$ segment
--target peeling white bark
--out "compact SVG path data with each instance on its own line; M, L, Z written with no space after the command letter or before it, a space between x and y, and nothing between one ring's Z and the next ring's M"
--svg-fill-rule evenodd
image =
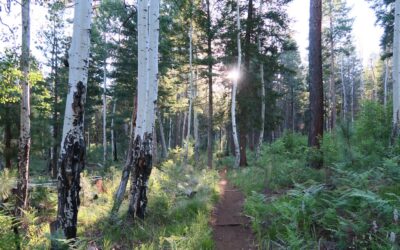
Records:
M235 149L235 160L234 167L239 167L240 159L240 151L238 137L237 131L236 116L236 97L238 80L237 77L233 80L232 97L231 111L232 127L233 137ZM237 0L237 32L238 32L237 36L238 56L237 69L240 73L241 59L241 51L240 32L241 28L240 27L240 2L241 1Z
M84 167L85 150L84 133L84 106L86 99L88 71L90 40L91 10L91 0L75 0L74 15L73 33L71 45L69 52L69 73L68 90L64 120L60 155L58 167L58 212L57 216L58 226L62 228L67 239L76 238L77 222L77 215L80 202L79 198L80 182L80 174Z
M153 138L158 87L158 50L159 28L159 0L139 0L138 3L138 67L138 99L136 125L138 126L135 130L135 138L133 150L133 167L131 177L131 185L129 207L128 212L133 218L138 217L144 219L147 203L147 195L148 181L151 173L152 167Z

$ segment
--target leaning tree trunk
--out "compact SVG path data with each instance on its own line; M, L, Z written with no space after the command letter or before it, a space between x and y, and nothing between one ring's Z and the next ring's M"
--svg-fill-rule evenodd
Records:
M318 149L320 148L320 141L323 135L323 127L324 123L323 116L323 93L322 70L322 56L321 31L322 9L322 0L310 0L309 41L309 63L310 85L310 111L311 117L308 141L309 146ZM311 167L318 168L322 167L322 159L313 159L310 163Z
M399 46L400 40L400 0L396 0L395 5L395 19L394 30L393 53L393 73L392 71L393 77L393 119L392 140L393 144L399 135L400 126L399 121L400 123L400 50Z
M90 40L91 10L91 0L75 0L73 32L71 46L69 52L69 71L68 94L67 96L60 155L58 167L58 200L57 227L61 227L67 239L75 238L77 230L77 218L80 201L79 197L80 185L80 174L84 168L85 162L84 118L84 107L86 99L88 71Z
M231 108L232 130L234 146L235 146L235 160L234 167L239 167L240 159L240 151L238 137L237 131L236 116L236 97L238 80L238 76L233 79L232 95ZM240 72L241 60L241 52L240 33L240 10L239 6L240 1L238 0L237 1L237 40L238 52L237 71Z
M137 217L143 219L145 215L147 204L147 194L148 182L152 168L152 146L155 118L155 112L158 88L158 48L159 26L159 0L148 0L150 1L139 0L137 9L138 13L138 64L138 104L137 111L138 111L136 123L133 161L134 163L131 175L131 181L130 198L128 211L129 215L133 218Z
M160 133L160 137L162 148L162 154L163 152L162 158L167 158L168 156L168 148L167 148L165 136L163 123L162 122L162 117L160 112L157 108L157 117Z
M134 133L136 125L137 109L137 96L135 96L134 101L134 106L131 119L131 123L129 135L129 142L127 154L126 158L121 177L121 180L118 188L115 195L114 202L112 210L112 214L114 214L118 211L123 199L130 174L133 165L134 149Z
M29 170L29 160L31 140L30 129L30 88L28 79L29 69L30 39L30 0L23 0L21 5L22 9L22 51L20 65L23 76L21 83L22 90L20 122L20 132L18 156L18 173L19 171L17 186L15 215L18 216L22 215L22 209L27 209L28 205L28 192Z

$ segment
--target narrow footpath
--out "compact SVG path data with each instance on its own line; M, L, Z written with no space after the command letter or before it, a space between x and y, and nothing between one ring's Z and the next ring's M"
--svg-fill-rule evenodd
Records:
M226 169L220 171L220 179L219 186L221 191L220 200L214 209L212 218L213 234L215 245L217 250L241 250L258 249L255 243L255 239L250 227L250 220L246 217L243 214L244 195L240 191L229 184L226 178Z

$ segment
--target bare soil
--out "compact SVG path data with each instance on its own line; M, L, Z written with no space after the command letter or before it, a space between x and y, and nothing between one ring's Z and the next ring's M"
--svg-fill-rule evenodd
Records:
M220 179L219 186L221 191L220 196L220 201L214 209L212 218L213 236L215 244L217 250L243 250L258 249L255 243L255 238L250 227L250 220L243 215L244 195L237 189L228 183L226 176L226 169L221 171L220 172Z

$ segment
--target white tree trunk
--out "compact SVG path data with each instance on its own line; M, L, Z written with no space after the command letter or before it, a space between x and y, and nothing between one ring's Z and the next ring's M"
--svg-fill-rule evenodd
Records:
M398 138L399 132L400 108L400 50L399 46L400 40L400 0L396 0L395 5L395 19L394 30L393 53L393 109L393 134L392 139Z
M69 75L68 90L64 120L60 155L58 167L58 212L57 216L58 226L62 228L67 239L76 238L77 224L77 215L80 202L79 198L80 182L80 174L84 167L85 150L84 129L84 107L86 99L88 71L90 40L91 10L91 0L75 0L74 15L73 33L71 45L69 52Z
M148 182L152 167L153 138L155 118L155 112L158 88L158 49L159 27L159 0L139 0L137 9L138 13L138 56L139 60L138 67L138 105L137 107L138 115L136 119L135 140L133 149L134 151L133 158L134 166L131 176L131 183L129 207L128 212L133 218L137 217L144 218L147 204L147 194Z
M191 123L192 110L193 102L193 73L192 60L193 56L192 45L192 37L193 29L192 20L190 20L189 37L189 72L190 70L189 77L189 91L188 96L189 100L188 121L187 132L186 139L185 152L184 159L185 165L187 164L190 135Z
M236 120L236 96L238 80L238 77L235 77L233 81L232 96L231 112L233 137L235 149L235 161L234 166L235 168L239 167L240 159L240 152L238 138ZM240 5L240 1L238 0L237 1L237 38L238 54L237 71L240 72L241 60L241 52L240 33L240 8L239 10Z
M28 193L29 171L29 160L31 140L30 129L31 131L30 116L30 88L28 78L30 63L29 64L30 46L30 0L23 0L21 5L22 11L22 44L20 66L23 76L21 83L22 93L21 102L20 125L20 133L18 153L18 173L19 173L17 185L17 191L15 215L18 216L22 215L22 209L27 209L28 205Z

